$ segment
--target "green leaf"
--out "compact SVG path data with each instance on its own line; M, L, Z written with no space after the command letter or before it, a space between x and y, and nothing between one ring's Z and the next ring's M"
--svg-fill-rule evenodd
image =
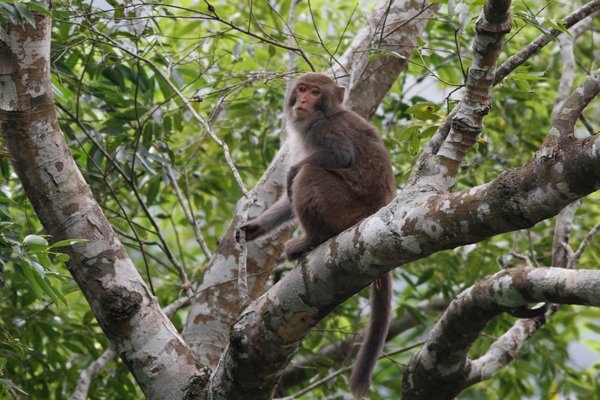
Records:
M13 4L10 4L0 0L0 14L8 14L9 19L14 22L21 22L21 17L19 13ZM2 9L3 9L7 12L2 12L1 8Z
M430 138L439 128L439 126L437 125L433 125L428 127L421 132L421 138L426 139Z
M541 81L545 81L548 79L547 78L543 76L543 72L539 72L541 73L527 73L529 74L521 73L516 73L511 75L511 78L517 80Z
M77 243L84 243L89 241L85 239L65 239L67 240L62 240L54 243L47 248L50 249L69 246L70 246Z
M45 15L50 15L47 4L36 1L30 1L26 3L25 3L28 7L40 14Z
M440 108L441 107L437 104L433 103L420 103L412 106L407 109L406 112L410 114L414 114L418 112L424 113L425 112L429 113L433 113L437 112Z
M595 324L591 323L587 324L586 323L586 328L587 328L594 332L598 334L600 334L600 327Z
M373 54L368 57L368 61L373 61L384 57L386 55L382 53L375 53L377 54Z
M0 158L0 171L2 175L5 179L8 179L10 175L10 164L8 158L4 157Z
M36 23L35 18L29 9L26 7L21 3L15 3L15 5L16 9L21 16L22 17L32 26L35 28L36 27Z
M544 24L559 31L560 32L565 33L569 35L571 35L569 31L565 28L564 23L565 22L553 20L547 20L543 22L545 23Z
M428 112L414 112L413 115L416 119L423 121L437 121L441 118L436 114Z
M27 260L21 260L20 265L24 275L28 282L31 290L37 299L40 299L42 296L42 290L38 284L35 276L39 276L38 272L34 268Z
M0 378L0 385L4 385L8 387L9 388L16 390L22 393L27 396L29 396L29 394L22 389L16 385L10 380L2 378Z
M515 80L515 82L519 89L520 89L523 91L528 92L531 90L531 86L526 81L522 80Z
M38 252L40 253L36 253L36 257L41 264L42 265L46 268L49 269L51 269L52 265L52 263L49 258L47 253L45 252Z
M410 140L409 145L409 151L411 155L415 156L418 152L420 148L420 136L417 134L413 134Z
M397 139L398 142L404 141L410 138L420 131L420 126L416 125L410 125L403 128L400 132Z
M61 262L68 262L70 258L71 257L67 254L63 253L57 253L56 255L56 259Z
M416 283L417 286L422 284L428 281L433 276L434 272L435 272L433 268L429 269L428 269L421 275Z
M150 180L148 188L147 197L147 201L148 205L150 205L154 204L160 192L161 185L162 181L162 177L159 175L157 175Z
M24 238L23 242L23 246L33 251L37 251L41 250L46 249L49 243L46 239L40 236L36 235L29 235Z

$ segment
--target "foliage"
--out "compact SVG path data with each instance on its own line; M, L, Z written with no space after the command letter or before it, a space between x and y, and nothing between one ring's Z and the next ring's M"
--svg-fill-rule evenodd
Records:
M221 0L210 2L90 2L74 1L53 3L52 65L54 90L62 128L80 169L130 254L164 306L181 295L179 278L173 259L182 264L190 276L198 280L209 257L202 250L181 207L182 201L191 211L210 250L214 249L242 193L225 161L222 148L210 139L169 82L191 100L191 106L209 121L214 132L229 145L234 163L248 188L258 180L280 145L282 98L289 73L286 28L290 2L250 2L244 6ZM2 281L0 315L4 323L0 338L0 386L15 397L24 390L31 398L60 399L70 397L80 372L108 346L77 287L69 278L56 244L50 246L4 156L0 161L3 183L0 189L0 264ZM457 101L470 60L475 18L484 1L443 1L444 7L420 41L408 67L379 108L373 122L378 126L391 156L399 187L404 183L420 150ZM483 184L508 169L525 164L546 136L562 63L556 46L549 45L495 89L493 105L477 147L463 167L457 189ZM398 316L410 311L421 323L387 345L388 353L418 342L437 315L418 311L418 303L440 293L446 300L500 268L521 265L526 261L550 266L553 222L547 221L526 232L501 235L481 244L440 253L395 272L395 302ZM585 338L591 350L598 352L597 310L566 307L526 345L519 358L494 379L474 387L464 394L464 399L544 397L598 393L596 364L582 369L570 362L569 343ZM295 47L303 49L307 58L295 54L297 70L309 70L308 58L319 72L328 69L344 51L369 12L371 4L313 1L298 5ZM511 55L549 28L561 28L558 19L572 11L571 4L515 1L512 31L504 54ZM321 346L344 339L358 329L356 314L367 303L364 297L343 304L308 337L298 357L316 353ZM142 398L124 365L115 361L94 381L89 398ZM398 398L402 369L413 350L392 355L378 366L372 399ZM34 23L33 14L44 11L40 2L0 2L0 23ZM573 232L577 245L600 217L596 194L585 200L578 211ZM597 49L589 34L575 45L579 80L587 70L597 68ZM347 391L348 374L343 374L301 397L306 399L341 398ZM513 317L502 317L490 324L475 351L482 351L511 324ZM324 359L316 365L318 380L339 368L341 364ZM591 269L600 257L598 245L585 252L581 265ZM598 106L588 109L587 118L598 127ZM179 328L185 316L178 312L173 320ZM582 125L578 125L578 135L588 134Z

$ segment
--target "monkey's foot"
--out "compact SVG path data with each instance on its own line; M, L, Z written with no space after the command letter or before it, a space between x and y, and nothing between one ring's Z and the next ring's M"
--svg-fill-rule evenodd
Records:
M302 237L291 239L286 242L285 245L286 258L290 261L298 259L306 252L311 249L311 245L306 239L304 235Z

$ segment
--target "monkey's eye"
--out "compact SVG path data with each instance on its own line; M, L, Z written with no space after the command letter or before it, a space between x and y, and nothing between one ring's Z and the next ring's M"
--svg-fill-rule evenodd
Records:
M312 89L311 91L312 95L316 97L320 95L320 91L317 89Z
M298 89L299 92L302 93L306 92L307 88L304 86L299 86Z

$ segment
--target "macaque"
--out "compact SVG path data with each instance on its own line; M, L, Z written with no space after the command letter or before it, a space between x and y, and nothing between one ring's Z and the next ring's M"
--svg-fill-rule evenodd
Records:
M275 204L259 217L239 227L245 231L247 240L252 240L287 225L296 217L305 235L286 241L285 250L288 260L296 260L310 250L376 212L391 201L395 193L395 181L391 165L385 148L374 127L359 115L343 107L344 89L326 75L315 73L307 73L298 78L287 98L285 107L291 165L287 174L287 191ZM388 330L391 312L391 274L387 273L374 280L371 299L372 311L369 327L353 370L350 384L355 397L362 397L368 390L373 369L383 347Z

